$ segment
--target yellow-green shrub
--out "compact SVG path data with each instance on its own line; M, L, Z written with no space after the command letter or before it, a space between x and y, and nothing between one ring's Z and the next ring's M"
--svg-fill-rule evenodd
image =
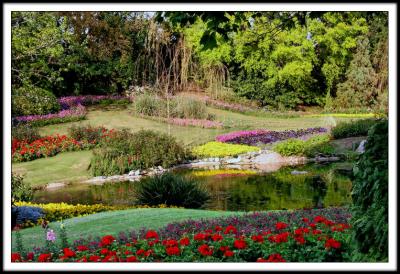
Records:
M209 142L205 144L200 146L194 147L192 151L195 156L200 157L217 157L234 156L245 153L250 152L255 152L260 150L258 147L245 145L230 144L226 143L218 142Z

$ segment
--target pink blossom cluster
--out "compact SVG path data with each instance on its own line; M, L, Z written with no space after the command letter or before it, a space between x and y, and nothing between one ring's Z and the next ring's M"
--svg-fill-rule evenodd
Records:
M167 119L166 122L177 125L182 126L196 126L204 128L221 128L223 127L223 123L218 121L214 121L202 119L192 119L174 118L170 118L172 119Z
M28 122L40 120L47 120L55 118L76 117L82 117L86 115L86 111L85 107L81 105L76 105L78 106L68 109L64 109L57 113L52 113L44 115L38 115L20 116L15 118L17 121L22 122Z

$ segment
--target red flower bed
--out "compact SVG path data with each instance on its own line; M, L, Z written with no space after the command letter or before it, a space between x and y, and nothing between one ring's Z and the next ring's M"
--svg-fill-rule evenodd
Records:
M30 161L38 158L55 156L57 154L61 152L70 151L82 150L91 148L99 143L100 140L93 140L89 142L85 140L79 141L73 138L63 135L55 134L57 135L48 136L40 138L32 142L27 142L26 140L22 140L12 139L12 162L19 162ZM101 137L103 139L112 137L114 131L104 129L103 133Z
M11 262L142 262L270 262L284 262L309 261L313 262L342 261L349 257L351 250L348 243L351 235L348 224L335 223L319 215L311 224L307 219L302 227L296 226L290 227L287 223L276 222L275 225L278 229L273 233L269 231L250 235L237 235L238 229L232 225L224 227L218 225L213 229L208 229L200 233L186 234L175 239L169 238L161 240L158 232L151 230L147 231L141 239L129 239L124 243L120 242L112 235L103 236L97 246L80 245L61 249L58 253L50 253L45 250L38 254L29 253L26 257L14 252L11 257Z

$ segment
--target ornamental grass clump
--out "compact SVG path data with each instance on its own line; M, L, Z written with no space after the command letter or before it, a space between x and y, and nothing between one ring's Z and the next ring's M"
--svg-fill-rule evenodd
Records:
M210 195L202 184L192 179L187 178L169 173L165 173L163 174L143 179L137 184L136 193L136 204L157 205L163 203L167 205L180 206L187 208L201 208L210 197Z
M240 154L251 152L256 152L260 150L259 148L254 146L242 145L230 144L219 142L209 142L205 144L200 146L198 146L193 148L193 154L198 157L219 157L232 156L236 156Z

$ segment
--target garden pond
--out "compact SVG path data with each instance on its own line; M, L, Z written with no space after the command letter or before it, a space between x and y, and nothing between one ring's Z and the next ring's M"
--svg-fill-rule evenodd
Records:
M206 186L211 196L210 200L204 205L204 209L238 211L251 211L310 208L320 208L332 206L343 206L351 204L351 190L352 184L350 176L351 164L340 163L328 164L310 164L292 167L284 167L275 172L265 173L260 173L250 170L179 170L174 172L178 174L195 178ZM135 182L127 182L105 183L101 185L94 185L79 183L71 184L62 188L51 190L35 190L33 202L41 203L58 202L64 202L72 204L93 204L100 203L112 205L134 205L135 197Z

